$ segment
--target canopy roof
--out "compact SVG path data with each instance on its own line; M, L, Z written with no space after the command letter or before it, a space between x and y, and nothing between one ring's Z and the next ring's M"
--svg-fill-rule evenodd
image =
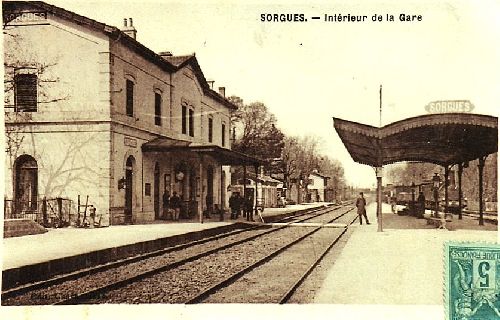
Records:
M160 137L143 144L141 148L143 152L162 152L179 151L194 152L203 155L207 155L211 156L219 161L221 165L250 165L257 166L261 165L263 161L254 157L215 145L201 144L183 140L178 140L164 137Z
M427 162L442 165L450 165L470 161L489 154L497 152L498 146L498 117L466 113L447 113L445 114L433 114L414 117L392 123L380 128L340 119L334 118L334 127L354 161L376 167L401 161L412 161Z

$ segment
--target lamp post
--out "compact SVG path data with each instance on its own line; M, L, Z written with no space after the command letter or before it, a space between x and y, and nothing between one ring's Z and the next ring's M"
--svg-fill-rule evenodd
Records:
M433 187L435 206L435 217L438 217L439 203L439 193L440 177L438 173L435 173L432 180L433 182Z

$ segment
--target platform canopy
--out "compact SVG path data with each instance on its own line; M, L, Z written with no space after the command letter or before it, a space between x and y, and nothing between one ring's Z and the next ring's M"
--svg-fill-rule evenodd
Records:
M143 152L171 152L176 151L193 152L202 155L208 155L218 160L221 165L246 165L259 166L263 164L263 161L257 158L238 152L215 145L210 145L163 137L160 137L143 144L141 148Z
M333 118L335 128L341 139L354 161L375 167L379 167L389 164L402 161L410 161L427 162L445 166L467 162L498 151L498 117L466 113L445 113L418 116L395 122L380 128L341 119Z

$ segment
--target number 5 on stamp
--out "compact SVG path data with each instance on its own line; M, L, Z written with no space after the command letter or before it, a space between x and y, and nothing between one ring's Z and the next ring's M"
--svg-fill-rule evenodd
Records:
M495 278L496 280L496 260L473 260L473 282L474 288L479 289L492 289L492 290L496 289L496 283Z
M445 246L445 303L446 319L451 320L481 320L500 319L500 245L496 244L472 243L459 243L447 242Z

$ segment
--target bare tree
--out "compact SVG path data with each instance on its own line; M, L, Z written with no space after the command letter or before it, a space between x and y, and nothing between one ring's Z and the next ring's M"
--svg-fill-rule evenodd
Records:
M60 58L59 54L39 55L30 42L18 32L17 27L10 25L4 20L4 101L5 123L5 151L8 158L10 170L15 170L14 164L20 152L27 152L36 157L38 166L43 169L38 180L38 193L50 197L66 196L79 190L91 190L99 171L96 167L98 160L96 154L92 154L87 150L95 150L96 142L98 138L97 134L66 133L52 136L48 133L39 133L39 123L35 123L33 119L41 106L49 106L52 113L65 109L70 98L61 82L58 72ZM36 74L36 110L25 110L16 106L16 76L20 71ZM54 144L59 145L60 149L54 150ZM57 141L52 142L53 137L57 137Z
M347 186L344 174L344 169L341 163L337 159L333 159L327 156L321 156L319 163L319 172L327 176L328 177L326 187L333 190L336 200L339 194L340 196L344 190L345 191L348 186Z
M57 57L51 61L44 61L35 52L31 51L29 43L24 40L23 37L16 33L14 27L8 25L8 21L4 21L4 26L3 30L4 38L4 99L6 151L9 156L11 168L18 154L19 149L25 138L25 132L32 132L32 126L30 122L32 118L31 112L24 112L21 110L15 110L15 75L20 70L29 70L37 75L37 104L54 104L68 99L67 94L59 94L55 96L51 93L54 85L60 81L59 77L50 72L57 64Z
M284 143L284 135L276 125L276 116L270 112L265 104L258 102L251 103L246 105L240 97L233 96L229 98L234 104L238 106L238 110L232 113L233 135L233 142L232 149L247 154L255 156L265 161L265 171L268 173L272 171L272 164L273 160L280 157Z
M403 163L392 165L387 169L386 173L389 181L397 185L411 185L412 183L419 184L431 180L434 173L440 173L444 170L441 166L434 164L429 163L411 162L407 163Z

